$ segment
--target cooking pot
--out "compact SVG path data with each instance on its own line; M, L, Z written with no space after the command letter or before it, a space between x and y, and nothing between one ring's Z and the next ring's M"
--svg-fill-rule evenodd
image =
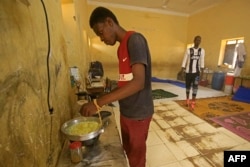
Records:
M67 132L67 128L73 125L77 124L81 122L86 122L90 121L97 122L99 125L100 123L100 122L99 118L95 117L78 117L73 119L72 119L66 122L62 125L61 130L68 138L69 140L74 141L83 141L87 140L92 139L99 135L99 134L104 132L104 128L101 124L95 131L93 131L87 134L81 135L74 135L70 134Z
M78 123L82 122L91 121L98 122L100 125L100 121L99 116L98 114L93 115L93 117L78 117L70 120L66 122L62 125L61 130L68 138L71 141L82 141L82 144L85 146L90 146L97 142L99 138L100 134L104 132L104 125L105 127L108 123L106 122L108 122L106 118L111 115L111 112L107 111L101 111L100 113L103 123L98 129L94 131L84 135L72 135L68 133L66 129L71 126Z

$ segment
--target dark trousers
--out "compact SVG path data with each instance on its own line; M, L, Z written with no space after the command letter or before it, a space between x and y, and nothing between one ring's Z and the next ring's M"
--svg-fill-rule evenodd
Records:
M199 81L199 73L186 73L186 94L189 95L191 87L192 87L193 93L192 91L192 96L196 97L198 89Z

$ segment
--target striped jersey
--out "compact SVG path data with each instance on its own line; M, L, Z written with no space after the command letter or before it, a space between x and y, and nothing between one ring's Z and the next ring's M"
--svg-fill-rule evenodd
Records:
M200 68L204 68L204 62L205 54L205 50L202 48L197 48L192 47L187 49L182 63L182 67L185 68L186 68L185 71L187 73L198 73L200 72Z

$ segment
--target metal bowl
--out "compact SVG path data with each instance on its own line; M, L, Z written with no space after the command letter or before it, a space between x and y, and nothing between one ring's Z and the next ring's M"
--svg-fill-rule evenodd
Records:
M67 128L75 124L77 124L81 122L85 122L90 121L98 122L100 125L100 121L99 118L93 117L79 117L72 119L64 123L61 127L61 131L67 136L69 140L74 141L84 141L92 139L98 136L102 133L104 132L104 128L101 124L98 129L94 131L84 135L72 135L67 132Z

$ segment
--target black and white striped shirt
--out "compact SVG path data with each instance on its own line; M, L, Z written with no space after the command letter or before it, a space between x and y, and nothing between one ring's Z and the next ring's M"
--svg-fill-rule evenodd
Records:
M185 68L186 68L185 71L187 73L195 73L200 72L200 68L204 68L204 62L205 54L205 50L203 48L191 48L193 49L193 53L191 56L190 52L190 48L188 48L185 53L184 58L182 63L182 67ZM200 49L200 56L198 53L199 51L198 50Z

